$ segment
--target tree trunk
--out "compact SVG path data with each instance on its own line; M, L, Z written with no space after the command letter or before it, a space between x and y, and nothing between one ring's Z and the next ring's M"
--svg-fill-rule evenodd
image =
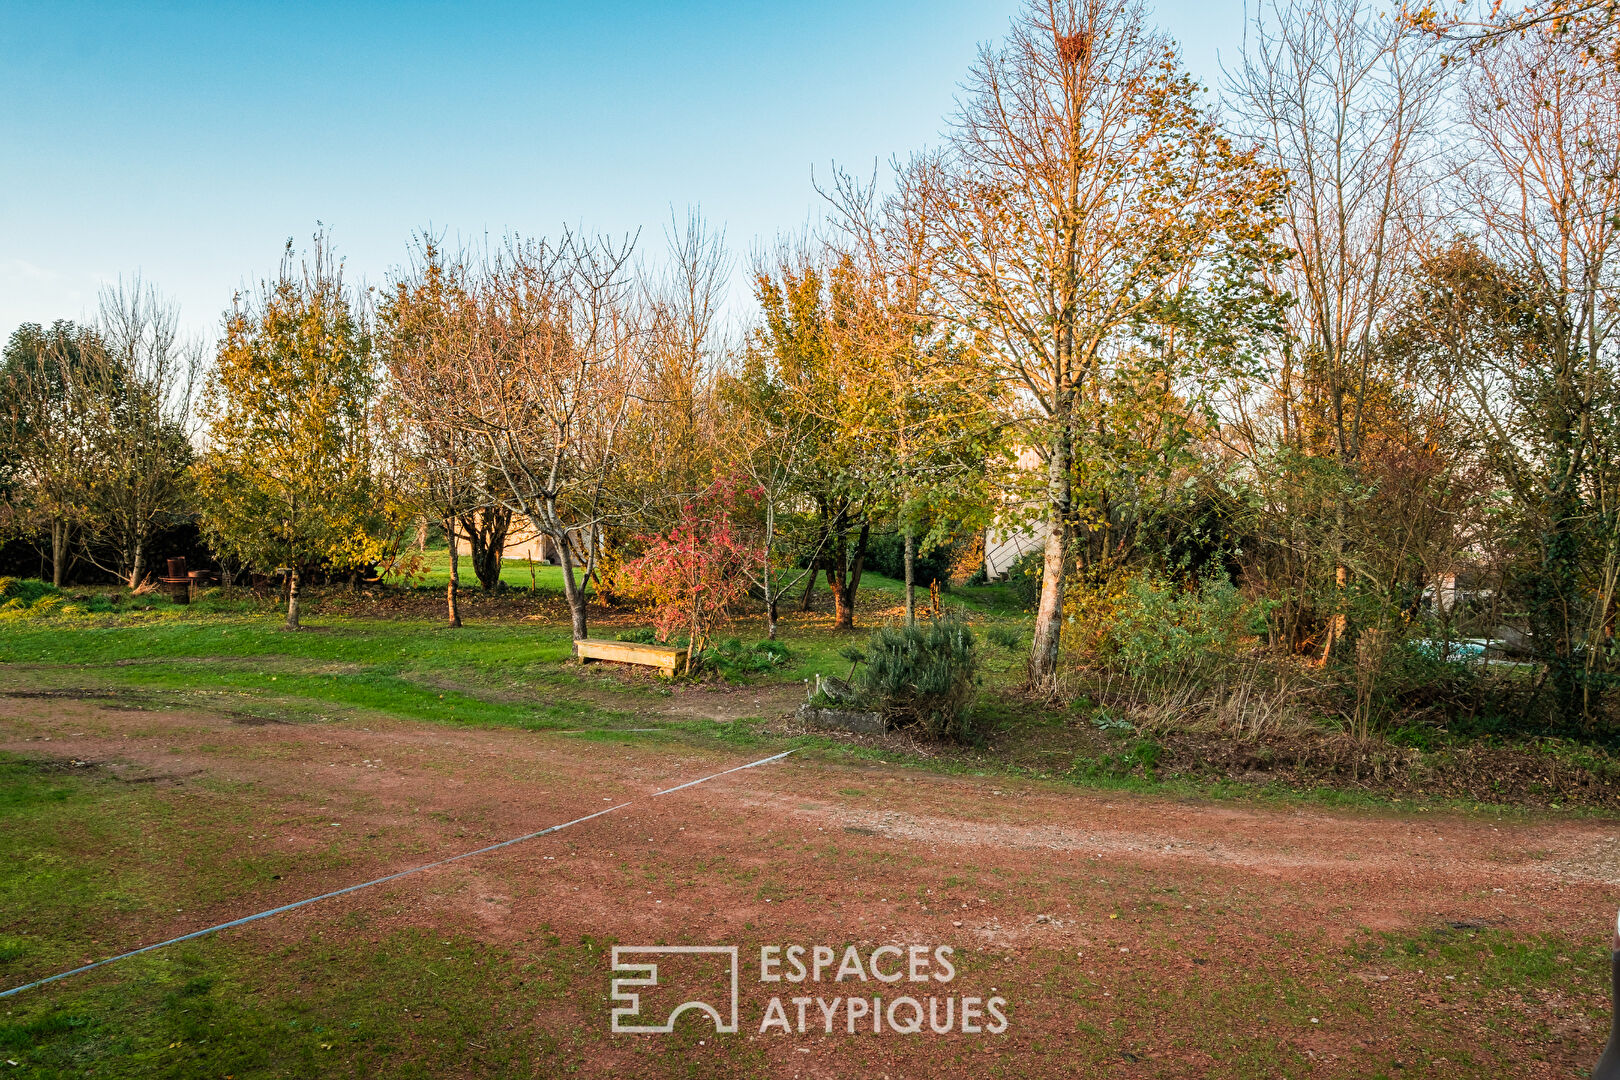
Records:
M583 640L588 637L586 599L582 590L573 581L570 556L564 554L565 580L565 593L570 607L573 641Z
M904 537L905 622L909 626L914 626L916 622L915 603L915 538L913 532L908 528Z
M454 520L448 519L444 522L446 535L450 538L449 551L449 579L447 585L447 611L448 627L459 628L462 624L459 608L459 558L455 541ZM425 519L424 519L422 529L425 534Z
M144 538L138 538L135 543L131 565L127 581L127 587L133 589L139 586L144 567L145 550L144 543Z
M686 676L691 676L694 653L699 649L701 610L701 596L695 594L693 598L688 645L686 650L685 667Z
M778 613L778 591L773 591L771 569L771 554L774 546L775 530L775 507L773 499L766 499L765 540L761 565L762 594L766 605L767 627L767 640L775 641Z
M1336 498L1333 542L1335 557L1335 609L1329 620L1318 663L1324 666L1330 661L1347 634L1348 628L1345 607L1347 600L1348 572L1344 557L1346 534L1346 512L1345 499L1342 493Z
M561 565L564 591L571 615L573 640L578 641L588 637L586 598L582 589L575 577L572 548L565 531L549 526L552 540L556 545ZM553 523L558 519L548 506L548 517Z
M867 550L870 533L870 522L863 522L858 538L857 546L853 564L852 575L849 587L849 596L852 614L856 594L858 590L863 572L865 555Z
M1070 468L1072 437L1067 407L1060 407L1050 454L1048 490L1048 530L1045 544L1041 593L1036 615L1028 673L1029 686L1038 692L1049 694L1055 691L1059 653L1065 581L1065 561L1072 494Z
M51 521L52 579L53 586L60 588L64 581L66 555L68 536L68 525L59 519Z
M1566 730L1573 730L1582 725L1584 714L1574 636L1571 632L1570 601L1579 588L1577 580L1578 541L1573 524L1579 509L1563 491L1552 500L1549 526L1543 538L1542 564L1533 589L1532 629L1538 639L1537 650L1543 656L1552 693L1552 710L1558 724Z
M500 507L482 509L474 513L461 515L460 524L468 539L474 571L484 591L495 591L501 584L501 558L512 517L511 511Z
M801 612L810 612L813 593L820 570L819 565L810 567L810 572L800 606Z
M864 562L864 557L870 529L869 523L863 523L859 533L854 555L851 560L846 553L846 565L840 569L835 579L829 571L831 590L834 596L835 614L834 630L854 630L855 603Z
M300 628L300 576L296 568L290 568L288 574L287 597L287 609L285 629L295 631Z
M828 583L833 597L835 618L834 630L853 630L853 603L846 580L833 580Z

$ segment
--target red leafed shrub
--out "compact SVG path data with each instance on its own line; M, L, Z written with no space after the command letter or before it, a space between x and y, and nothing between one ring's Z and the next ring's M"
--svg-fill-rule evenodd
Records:
M690 673L693 657L703 649L714 621L748 593L750 569L762 563L766 551L733 520L741 501L759 497L759 491L745 488L733 478L724 478L680 507L678 520L668 532L640 537L645 553L623 565L620 579L652 613L660 641L668 641L671 634L684 628L688 635L686 671Z

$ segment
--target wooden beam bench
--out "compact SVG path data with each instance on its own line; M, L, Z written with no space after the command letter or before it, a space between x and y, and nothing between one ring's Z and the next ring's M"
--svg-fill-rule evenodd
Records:
M583 639L575 642L577 656L581 663L596 660L635 664L660 668L663 675L673 677L682 650L665 646L596 639Z

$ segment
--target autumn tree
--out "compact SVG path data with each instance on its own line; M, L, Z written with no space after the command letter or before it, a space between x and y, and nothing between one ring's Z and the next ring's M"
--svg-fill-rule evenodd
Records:
M836 629L853 629L856 603L874 523L894 509L894 434L887 402L893 384L873 374L881 364L862 325L866 301L858 266L849 255L832 250L824 254L782 248L774 263L756 271L756 293L764 316L754 338L755 359L749 377L774 411L774 423L799 439L794 449L799 475L798 495L810 513L810 536L804 546L811 560L811 588L817 573L824 574L833 597Z
M991 497L992 475L986 463L1005 456L1003 416L998 407L1001 388L986 357L982 335L964 331L931 303L937 256L925 207L908 206L902 198L880 196L875 182L863 184L840 169L824 194L834 209L832 249L836 254L841 308L834 330L842 350L859 359L850 372L865 383L857 397L866 408L847 422L881 428L887 475L880 468L873 481L888 488L885 499L902 537L906 622L916 622L916 562L918 555L954 541L960 533L985 526L996 499Z
M901 175L905 197L934 232L939 307L967 331L983 335L1005 378L1024 397L1027 438L1041 450L1046 470L1044 568L1029 669L1031 685L1050 691L1056 677L1069 535L1073 526L1076 409L1081 391L1105 355L1140 338L1144 325L1249 294L1254 271L1274 256L1268 242L1273 204L1284 186L1281 174L1229 140L1201 107L1197 89L1182 69L1173 43L1150 27L1139 0L1033 0L1015 17L1007 41L984 49L971 73L944 149L909 162Z
M392 464L394 497L412 513L440 525L449 545L449 576L446 588L447 622L450 627L461 627L458 528L484 546L503 540L511 511L490 505L482 497L465 426L457 421L465 396L465 361L477 331L477 318L463 260L448 262L437 243L424 239L410 269L397 277L379 310L378 349L387 375L379 411L387 460ZM494 551L497 576L500 550Z
M607 528L637 518L636 495L625 485L627 438L649 382L643 322L630 265L632 245L565 234L556 241L510 240L476 276L477 327L462 363L466 406L454 420L467 441L486 498L522 517L549 538L560 559L575 640L587 637L587 589L600 569Z
M371 410L377 381L371 327L361 299L343 280L342 268L325 236L317 235L311 255L298 259L289 241L277 275L248 297L239 296L229 313L202 400L202 414L207 423L207 448L198 470L202 527L215 550L261 572L285 571L287 577L287 629L299 628L300 583L317 567L353 568L365 565L379 553L386 501L376 476Z
M816 485L815 454L822 422L814 413L804 410L786 382L780 356L757 339L741 350L731 366L717 378L717 453L730 469L747 479L757 494L751 523L739 513L738 518L751 525L761 557L743 568L764 605L768 640L777 638L781 601L798 589L818 568L821 538L803 511L805 493Z
M735 521L741 503L759 498L760 492L743 489L734 477L722 477L703 492L682 501L675 523L664 532L642 537L643 552L626 563L621 572L627 586L653 611L659 639L667 641L676 629L686 630L685 671L691 673L694 658L703 652L715 621L746 596L754 568L764 559L764 552Z
M6 412L0 419L0 440L6 473L5 510L13 531L46 537L54 585L63 585L76 545L89 521L92 477L95 466L94 399L95 369L104 368L104 344L96 329L58 320L49 330L32 323L20 327L7 342L0 374L0 401Z
M1262 383L1276 397L1277 433L1292 460L1312 459L1315 479L1337 483L1337 492L1315 487L1307 501L1326 503L1323 545L1296 534L1290 550L1324 552L1299 565L1293 604L1311 590L1310 578L1324 559L1333 578L1319 656L1327 660L1348 631L1343 599L1354 572L1352 519L1370 403L1377 389L1378 331L1403 291L1425 191L1434 185L1437 146L1431 133L1443 100L1439 51L1359 0L1274 0L1259 8L1251 30L1253 43L1228 81L1234 121L1289 174L1279 237L1294 254L1273 276L1275 289L1293 297L1286 334ZM1296 502L1285 511L1296 533L1316 528L1317 507Z

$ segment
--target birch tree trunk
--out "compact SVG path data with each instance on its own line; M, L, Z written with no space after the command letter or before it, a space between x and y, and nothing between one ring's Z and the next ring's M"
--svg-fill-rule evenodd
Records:
M140 583L144 568L145 550L144 537L140 537L136 540L131 561L129 575L126 582L127 586L132 589L136 588Z
M449 628L458 628L462 626L459 608L459 558L456 542L456 536L453 518L446 518L444 525L445 534L449 540L449 579L447 585L447 615ZM425 534L425 518L420 531Z
M1055 687L1060 642L1065 580L1065 562L1072 494L1071 468L1072 438L1066 416L1058 425L1053 439L1048 466L1048 513L1041 592L1036 615L1029 666L1029 683L1037 690L1050 693Z
M298 571L295 567L289 569L288 577L287 606L285 629L295 631L300 629L300 576Z

